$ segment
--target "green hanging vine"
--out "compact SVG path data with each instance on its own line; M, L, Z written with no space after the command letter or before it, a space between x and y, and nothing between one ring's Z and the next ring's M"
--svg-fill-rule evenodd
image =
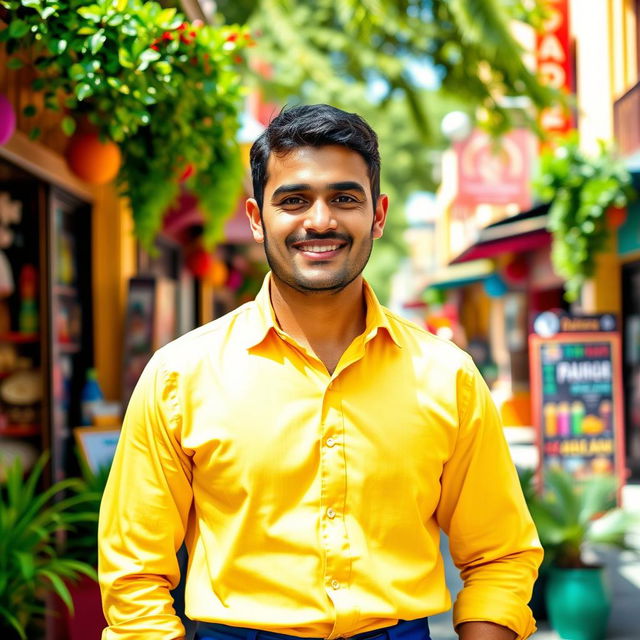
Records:
M151 248L164 214L179 193L179 179L189 165L193 175L185 180L185 186L198 197L205 217L205 236L209 243L219 238L225 215L232 211L241 187L242 168L236 138L242 94L241 69L244 63L242 52L252 41L246 29L231 26L219 27L187 22L175 9L140 0L0 0L6 27L0 31L0 42L6 44L10 69L33 63L37 74L31 88L43 93L45 109L67 112L60 123L66 135L72 135L80 120L88 120L103 138L119 144L123 161L117 178L121 189L131 204L137 236L145 247ZM36 115L32 104L23 111L25 116Z
M580 149L577 137L573 135L564 143L543 153L540 159L540 173L536 186L541 199L550 203L548 228L552 234L552 263L556 273L565 279L565 298L569 301L576 301L584 284L595 272L597 254L605 250L609 232L606 213L612 207L625 207L637 196L631 185L631 177L621 160L616 157L611 148L601 141L597 155L590 156Z

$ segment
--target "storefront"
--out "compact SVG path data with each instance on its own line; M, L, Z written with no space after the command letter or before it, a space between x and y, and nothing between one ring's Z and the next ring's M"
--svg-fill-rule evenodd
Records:
M621 273L622 281L622 327L623 349L623 379L625 399L625 432L627 465L635 478L640 477L640 203L636 202L629 209L627 220L618 233L618 249L622 267Z

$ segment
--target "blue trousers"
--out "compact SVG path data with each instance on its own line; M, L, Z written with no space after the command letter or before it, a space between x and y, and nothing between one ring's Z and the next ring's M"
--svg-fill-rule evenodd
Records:
M297 636L252 629L228 626L223 624L199 622L194 640L297 640ZM430 640L428 618L421 618L410 621L399 621L396 625L354 635L348 640ZM310 638L304 640L323 640L319 638Z

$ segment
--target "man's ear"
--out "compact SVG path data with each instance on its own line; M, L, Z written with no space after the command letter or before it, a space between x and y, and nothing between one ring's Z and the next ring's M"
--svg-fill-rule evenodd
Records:
M374 216L372 228L372 233L374 238L378 238L382 237L384 228L386 221L389 202L388 196L385 194L380 194L377 201Z
M264 233L261 220L261 212L257 202L254 198L247 199L245 204L246 214L249 220L251 230L254 240L258 243L264 243Z

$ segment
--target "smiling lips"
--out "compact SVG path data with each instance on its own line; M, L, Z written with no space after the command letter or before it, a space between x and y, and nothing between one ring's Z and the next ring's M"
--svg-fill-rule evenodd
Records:
M332 239L330 240L315 240L303 242L299 242L292 244L293 248L303 253L307 257L311 259L316 259L320 258L325 260L336 255L338 251L346 246L346 243Z

